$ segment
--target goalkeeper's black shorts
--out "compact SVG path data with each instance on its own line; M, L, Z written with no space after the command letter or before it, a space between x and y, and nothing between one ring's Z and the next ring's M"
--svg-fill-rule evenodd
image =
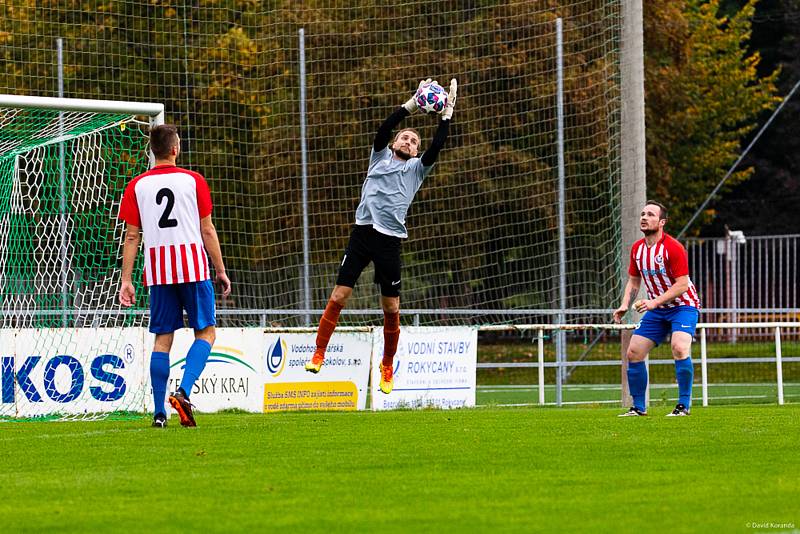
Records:
M364 269L370 262L374 262L375 272L375 283L380 285L382 295L388 297L396 297L400 296L401 278L401 261L400 256L401 238L383 234L377 231L370 225L354 225L338 273L336 285L353 288Z

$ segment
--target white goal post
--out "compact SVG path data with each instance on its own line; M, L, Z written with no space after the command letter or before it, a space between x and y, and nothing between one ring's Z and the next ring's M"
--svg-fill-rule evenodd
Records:
M60 111L93 112L98 113L122 113L136 115L145 115L151 118L151 126L159 125L164 123L164 105L160 103L101 100L28 96L0 94L0 108L41 109Z

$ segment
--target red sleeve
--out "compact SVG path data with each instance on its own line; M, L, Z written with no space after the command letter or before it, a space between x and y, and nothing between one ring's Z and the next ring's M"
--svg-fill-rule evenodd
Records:
M690 274L689 273L688 264L688 258L684 248L677 240L670 240L668 251L669 256L668 261L669 273L673 279Z
M628 274L633 277L640 277L640 272L637 265L635 261L634 252L636 248L636 244L635 243L631 249L629 265L628 270Z
M121 203L118 218L126 222L127 223L141 228L140 214L136 197L135 186L136 181L132 181L126 188Z
M206 181L203 176L196 173L194 173L196 184L196 191L198 208L199 218L202 219L210 215L212 211L212 204L210 190Z

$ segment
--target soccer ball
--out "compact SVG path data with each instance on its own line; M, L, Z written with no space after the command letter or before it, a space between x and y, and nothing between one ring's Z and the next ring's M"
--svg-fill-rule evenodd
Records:
M441 113L447 104L448 99L448 95L442 87L434 82L423 84L418 90L415 95L416 102L420 109L427 113Z

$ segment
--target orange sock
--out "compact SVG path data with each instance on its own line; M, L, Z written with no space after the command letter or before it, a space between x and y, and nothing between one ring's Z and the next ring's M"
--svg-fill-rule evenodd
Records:
M331 299L328 302L321 318L316 339L317 352L321 350L324 354L324 352L334 331L341 311L343 307Z
M384 353L382 363L384 367L391 367L393 364L393 359L396 353L400 332L400 327L399 312L389 313L384 313Z

